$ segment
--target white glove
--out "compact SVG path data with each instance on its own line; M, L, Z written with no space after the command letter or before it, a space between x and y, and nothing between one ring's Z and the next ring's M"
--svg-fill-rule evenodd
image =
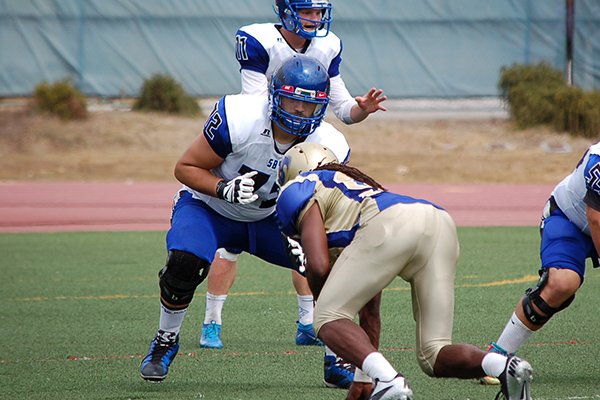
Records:
M300 243L292 238L286 236L287 242L287 249L288 253L293 261L297 267L299 273L304 274L305 270L306 261L304 253Z
M248 204L253 202L258 199L258 195L254 193L254 181L252 177L257 174L257 171L252 171L232 179L229 181L220 181L216 186L217 197L231 203Z

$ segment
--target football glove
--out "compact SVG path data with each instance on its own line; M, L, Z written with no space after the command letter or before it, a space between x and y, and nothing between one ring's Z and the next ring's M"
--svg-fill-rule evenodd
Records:
M231 203L248 204L253 202L258 199L258 195L254 191L254 179L251 178L258 173L257 171L252 171L232 179L227 182L223 180L217 183L216 189L217 197Z
M292 262L296 267L297 271L303 275L305 274L305 269L306 261L304 253L300 243L292 238L286 236L286 246L288 254Z

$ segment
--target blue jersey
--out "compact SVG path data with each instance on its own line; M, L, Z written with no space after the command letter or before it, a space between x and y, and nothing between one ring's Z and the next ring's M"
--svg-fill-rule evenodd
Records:
M249 204L235 204L201 193L184 185L184 189L191 193L195 199L200 199L219 214L237 221L257 221L270 215L274 210L278 190L277 179L277 167L285 151L295 143L291 143L282 149L278 147L273 137L268 109L268 99L262 95L227 95L220 99L205 124L203 134L215 153L224 159L222 163L210 172L226 181L253 170L259 173L254 176L255 186L255 193L259 196L257 201ZM331 149L339 160L348 160L350 151L349 146L343 134L327 123L322 122L318 128L304 140L322 144Z
M352 107L357 104L353 97L348 91L340 74L341 55L343 46L341 40L330 31L326 37L317 37L307 42L306 47L301 49L292 49L280 33L281 26L273 23L262 23L244 26L236 32L236 57L240 65L240 70L242 77L242 93L267 95L270 82L272 75L282 64L286 60L299 52L316 59L327 68L331 83L329 108L338 118L346 123L353 123L351 116Z
M600 142L591 146L572 173L562 180L555 188L552 194L558 206L568 219L576 225L585 234L589 235L589 229L586 214L586 204L600 211Z
M340 172L325 170L318 170L301 174L282 188L276 206L276 219L281 230L288 236L297 237L299 224L307 210L316 202L320 209L324 222L329 248L343 248L350 244L357 230L380 212L393 205L400 204L425 203L440 209L442 208L427 201L385 191L355 180Z
M248 69L265 75L270 79L273 73L283 62L298 52L291 48L279 33L278 28L283 29L280 25L269 23L262 23L241 27L236 34L237 49L236 54L241 69ZM342 42L334 33L330 32L326 37L313 38L304 52L308 56L315 58L328 69L329 77L339 76L339 67L341 62Z

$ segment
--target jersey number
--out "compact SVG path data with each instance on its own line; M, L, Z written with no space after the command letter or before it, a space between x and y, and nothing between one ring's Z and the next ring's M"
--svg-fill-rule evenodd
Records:
M210 140L214 140L214 131L215 133L223 122L221 117L219 114L216 105L213 111L205 124L204 129L205 134Z
M254 192L255 192L269 181L270 175L259 171L257 171L257 174L253 177L254 181ZM276 203L278 187L276 183L274 183L270 191L270 194L276 194L272 199L265 200L260 203L259 208L268 208L273 207ZM238 171L240 175L253 171L254 170L246 165L242 165Z
M247 37L245 36L236 35L236 57L238 61L244 61L248 60L247 50L246 49L246 45Z
M596 191L600 191L600 164L595 164L589 171L590 176L588 180L588 187Z

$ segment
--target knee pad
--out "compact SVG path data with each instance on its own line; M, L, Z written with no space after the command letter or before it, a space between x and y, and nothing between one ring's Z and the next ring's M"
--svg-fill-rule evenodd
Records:
M186 305L190 303L194 295L195 290L200 283L206 278L210 267L209 263L186 251L172 250L168 255L165 267L163 267L159 273L159 284L161 291L161 296L170 303L176 305Z
M532 324L539 325L545 324L554 314L566 308L571 304L575 297L574 294L561 305L556 308L549 306L540 295L542 289L547 283L549 273L547 269L544 269L541 273L541 275L536 287L527 289L523 298L523 311L526 317ZM534 304L539 310L545 314L545 315L540 314L533 306Z

